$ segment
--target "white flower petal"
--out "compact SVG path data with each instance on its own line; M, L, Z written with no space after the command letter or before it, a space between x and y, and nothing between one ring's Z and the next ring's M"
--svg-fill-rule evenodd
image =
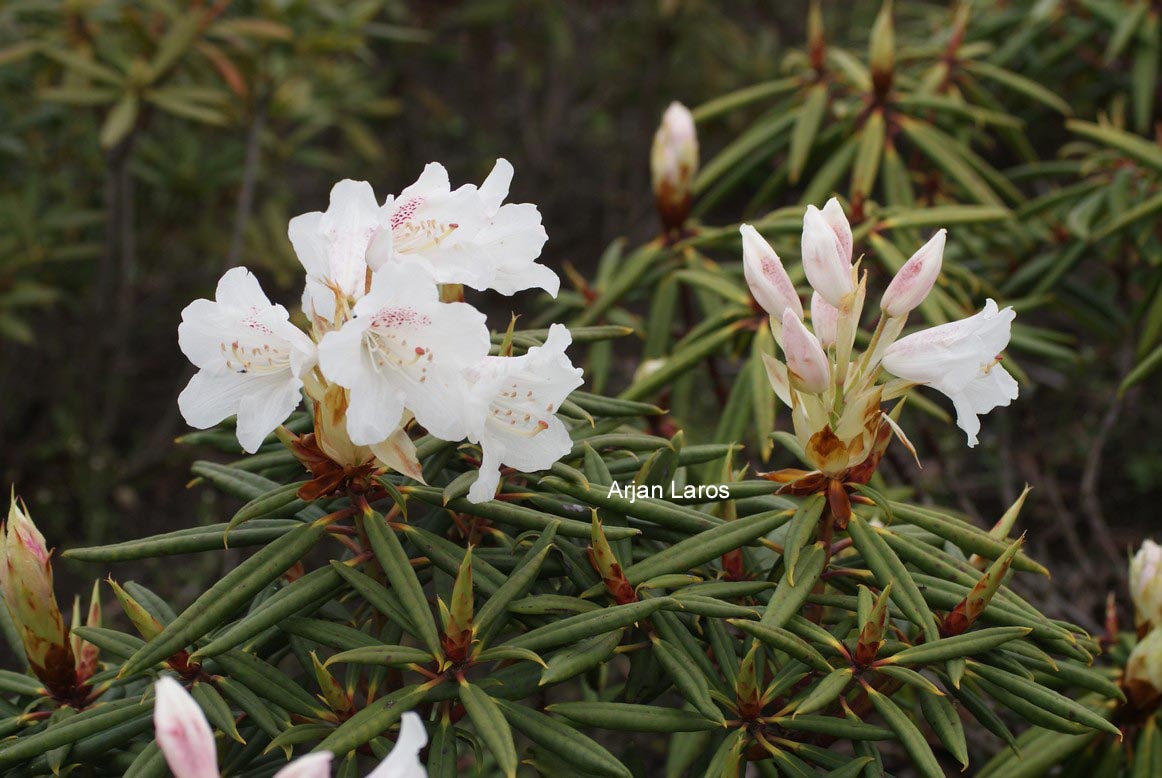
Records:
M482 449L482 461L477 475L477 479L472 483L467 496L470 502L478 504L492 500L495 495L500 479L500 469L502 465L502 457L506 454L501 443L497 442L491 442Z
M514 174L514 167L505 159L501 158L496 160L494 167L480 187L479 192L487 213L491 216L497 212L508 195Z
M202 710L180 683L168 676L160 676L155 685L154 723L156 740L175 778L219 778L216 749L212 731Z
M291 415L301 402L301 380L292 377L292 379L264 378L254 382L253 388L241 398L237 413L237 437L244 450L250 453L256 452L266 438Z
M427 772L419 758L420 751L427 745L428 739L426 730L420 717L413 712L407 712L401 717L400 730L395 746L384 761L369 774L366 778L427 778Z

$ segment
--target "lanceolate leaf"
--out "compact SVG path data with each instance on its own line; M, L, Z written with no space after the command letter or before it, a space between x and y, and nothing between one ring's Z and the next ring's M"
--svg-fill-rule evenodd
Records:
M325 532L326 523L318 522L292 530L264 548L229 573L209 589L122 666L119 676L128 677L150 667L180 650L221 624L248 602L262 589L278 577L315 545Z
M387 523L381 514L370 512L364 516L364 528L381 567L399 598L402 608L407 614L411 623L419 632L418 636L433 655L442 656L436 625L425 594L408 557L394 531Z
M492 754L503 773L511 778L515 775L518 763L511 730L497 703L478 687L463 681L460 685L460 699L477 732Z
M576 768L588 774L618 778L629 778L631 772L603 747L588 737L557 719L547 716L527 707L501 700L493 700L509 722L518 730L535 743L559 755Z

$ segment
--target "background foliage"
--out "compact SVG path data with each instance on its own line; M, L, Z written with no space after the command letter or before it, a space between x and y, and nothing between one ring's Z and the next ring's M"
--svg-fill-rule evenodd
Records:
M403 2L67 3L26 0L0 7L0 386L1 474L25 493L53 546L109 542L224 520L240 503L207 488L185 491L189 462L206 451L170 445L184 431L173 399L187 379L174 335L180 309L234 263L253 267L288 303L298 296L285 223L292 214L321 207L332 180L352 175L394 191L431 159L443 160L457 180L478 180L498 155L517 167L516 198L540 204L550 236L545 263L578 271L543 319L633 326L634 336L587 348L587 389L656 402L670 412L644 424L667 440L680 428L690 445L739 439L747 461L763 470L794 463L794 451L753 434L775 416L774 401L749 376L759 369L734 224L743 216L757 224L785 257L796 258L800 205L837 193L853 205L857 245L884 265L868 268L878 289L928 228L949 226L949 254L940 288L919 314L933 323L963 316L991 295L1020 309L1010 355L1022 374L1022 401L988 419L991 455L967 454L936 406L910 410L909 425L926 467L890 455L884 470L918 502L952 505L985 528L1017 497L1025 480L1036 485L1022 515L1032 557L1053 561L1053 587L1030 577L1021 591L1057 614L1097 632L1107 589L1123 585L1125 551L1148 531L1162 466L1154 440L1162 424L1150 401L1162 362L1162 204L1158 93L1159 9L1147 0L981 0L952 8L936 3L896 2L890 47L869 47L869 35L886 33L879 3L829 4L815 18L804 3L719 3L684 0L605 5L528 0L420 4ZM646 160L656 118L672 98L696 108L704 163L695 187L696 230L673 245L657 245ZM190 559L194 573L172 581L161 563L138 561L132 575L184 603L241 558L232 551ZM70 562L65 586L104 571ZM660 373L636 372L640 360L662 360Z

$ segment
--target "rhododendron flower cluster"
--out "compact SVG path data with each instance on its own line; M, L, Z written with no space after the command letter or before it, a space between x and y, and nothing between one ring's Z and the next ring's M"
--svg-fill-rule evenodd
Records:
M1007 347L1014 311L988 300L982 312L962 320L901 336L909 313L924 301L939 277L947 233L941 229L900 268L880 300L881 316L862 355L853 350L862 319L866 292L866 277L853 262L853 233L840 204L833 198L821 210L809 205L804 218L801 248L804 272L812 288L809 330L797 291L776 252L750 224L741 226L744 276L757 303L768 313L772 332L785 358L764 357L769 379L778 397L791 409L794 431L815 471L784 470L767 476L788 483L787 491L802 494L824 491L831 495L833 512L842 519L848 512L844 485L867 483L894 432L912 449L895 419L881 408L883 402L902 396L911 386L926 385L941 391L953 401L959 427L966 433L969 447L977 444L981 415L1009 403L1018 396L1018 384L1000 363L1000 353ZM882 382L885 371L896 377Z
M288 235L306 273L301 307L309 322L309 334L296 326L283 306L272 303L248 269L232 268L219 280L215 300L196 300L183 311L178 343L198 371L179 398L181 412L190 425L204 429L236 415L238 443L253 454L299 405L304 390L314 406L314 433L287 441L315 477L305 496L317 498L387 468L423 480L409 428L415 423L447 442L467 439L482 446L483 468L468 497L477 502L492 499L503 464L526 471L545 469L571 449L568 432L554 413L567 395L581 384L581 373L564 354L572 339L566 327L554 324L544 345L521 356L490 356L490 333L483 313L461 299L463 286L507 294L535 287L556 295L560 283L555 273L536 261L547 238L536 205L504 203L514 171L501 159L482 185L451 188L445 168L431 162L416 182L380 205L369 183L343 180L332 188L328 210L294 217Z

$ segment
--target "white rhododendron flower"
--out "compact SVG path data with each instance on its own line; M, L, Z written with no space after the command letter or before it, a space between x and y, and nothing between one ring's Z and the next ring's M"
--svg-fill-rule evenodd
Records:
M1162 546L1147 538L1132 559L1130 567L1130 587L1136 613L1137 624L1147 623L1156 626L1162 626Z
M744 276L754 298L767 313L781 320L784 310L789 310L802 319L803 309L797 292L778 255L766 240L750 225L745 224L740 227L742 239Z
M840 308L845 297L855 291L851 263L852 240L850 228L836 200L831 199L822 211L809 205L804 217L801 245L803 267L810 285L832 306ZM838 217L833 214L838 210Z
M178 398L179 409L189 425L203 430L237 414L237 438L244 449L253 454L266 436L278 427L299 405L303 374L313 366L316 348L308 336L291 324L286 309L269 301L253 274L244 268L233 268L223 275L217 286L215 301L198 299L184 309L178 331L180 349L199 370Z
M829 362L818 339L805 326L795 313L788 309L783 312L783 346L787 367L795 384L804 391L820 395L828 389L831 378Z
M319 345L319 365L326 379L348 389L350 403L346 412L348 434L356 445L375 445L393 435L408 408L428 431L443 439L456 439L454 431L460 428L457 385L461 368L481 360L489 351L490 341L484 315L466 303L440 303L438 289L424 267L417 262L401 261L388 264L374 274L371 289L354 307L354 318L324 336Z
M391 212L377 203L372 187L367 182L343 180L333 186L327 211L306 213L290 220L288 236L307 275L302 304L304 312L330 322L335 319L338 303L354 302L366 292L368 267L380 264L391 256L392 249Z
M179 682L168 676L161 676L155 684L154 722L156 742L175 778L220 778L217 762L216 744L208 720L198 704ZM419 753L427 743L427 734L421 718L412 711L402 715L396 744L386 758L366 778L427 778L427 773L419 758ZM276 772L273 778L329 778L332 756L331 752L317 752L302 756Z
M1000 354L1009 344L1011 324L1016 315L1010 306L1000 311L995 301L989 299L981 312L965 319L920 331L896 341L884 353L883 366L896 376L911 382L932 386L952 398L957 414L957 424L967 435L969 447L975 446L980 428L978 415L987 413L996 407L1006 406L1018 396L1018 384L1000 363Z
M483 460L478 477L468 494L472 502L483 502L492 499L498 484L501 464L526 472L547 468L571 450L572 443L568 430L555 414L562 401L582 383L582 371L572 365L565 352L573 339L564 325L553 324L543 346L530 348L525 355L514 357L488 357L466 372L469 411L467 438L482 447Z
M902 266L892 279L881 300L881 309L886 316L899 317L905 316L918 306L927 298L940 274L946 239L946 230L941 229Z
M394 198L389 198L384 208L389 213L394 257L411 257L426 265L437 282L466 285L477 290L492 289L507 295L537 286L555 296L559 288L559 279L553 271L535 262L547 239L538 208L531 204L504 204L513 175L513 168L507 160L499 159L480 188L468 184L452 191L446 169L438 163L428 163L418 180ZM373 269L379 269L389 260L389 256L377 252L368 262Z

